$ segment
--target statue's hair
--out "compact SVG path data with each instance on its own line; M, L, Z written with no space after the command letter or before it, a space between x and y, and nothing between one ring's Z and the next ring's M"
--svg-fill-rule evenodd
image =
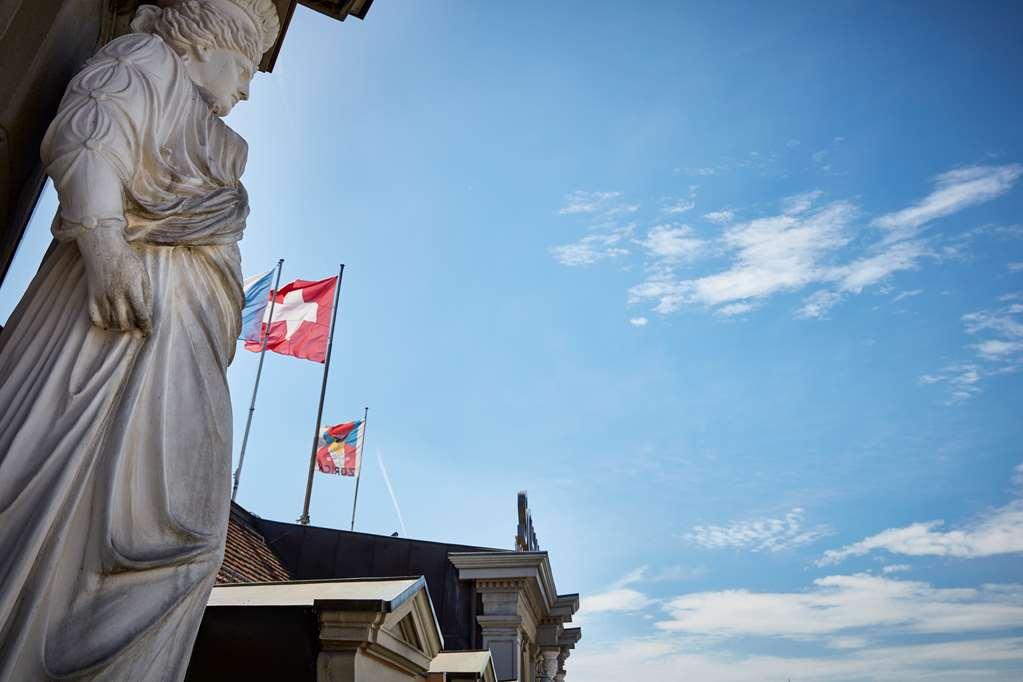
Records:
M258 65L264 52L272 46L276 40L280 25L276 9L270 0L178 0L174 5L164 8L148 5L140 6L130 25L133 31L157 34L179 54L185 54L190 47L219 48L241 52ZM240 21L230 14L217 9L217 3L230 3L242 10L253 23Z

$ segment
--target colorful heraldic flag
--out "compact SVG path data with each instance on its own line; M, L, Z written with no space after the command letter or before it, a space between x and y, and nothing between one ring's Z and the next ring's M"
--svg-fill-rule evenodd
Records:
M315 455L319 472L346 476L357 476L361 464L360 459L363 434L363 419L322 428L320 435L320 444Z
M243 281L244 299L242 314L242 323L240 339L253 342L261 347L262 339L260 335L262 322L269 304L269 297L273 282L274 268L264 273L254 275L247 278Z
M267 305L262 317L262 329L270 328L266 349L282 354L310 360L321 363L325 362L334 296L338 278L334 276L323 280L315 281L296 280L282 287L276 293L272 320L268 320L270 313ZM262 347L258 331L253 338L246 338L245 349L258 353Z

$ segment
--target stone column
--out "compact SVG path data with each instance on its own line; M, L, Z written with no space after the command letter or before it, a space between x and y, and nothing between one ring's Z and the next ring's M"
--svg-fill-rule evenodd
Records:
M495 669L499 679L510 679L521 680L520 671L520 665L521 653L524 643L522 635L522 619L516 614L487 614L476 617L482 632L482 645L484 649L490 649Z

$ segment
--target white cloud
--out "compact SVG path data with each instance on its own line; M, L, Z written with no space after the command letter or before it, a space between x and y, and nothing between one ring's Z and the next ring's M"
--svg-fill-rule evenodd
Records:
M941 530L945 523L940 520L916 523L904 527L889 529L858 542L838 549L825 552L817 565L834 565L852 556L861 556L880 550L895 554L910 556L944 556L962 558L974 558L1023 552L1023 500L1017 500L989 513L979 520L960 529Z
M570 266L589 266L601 261L626 255L630 252L623 244L625 239L632 233L631 227L619 228L607 233L594 234L588 235L571 244L551 247L550 251L557 261L563 265Z
M950 403L961 403L981 393L981 381L991 377L1023 370L1023 303L1018 303L1015 293L998 297L1005 305L992 309L976 311L962 316L965 333L974 336L987 336L967 346L975 355L972 361L950 365L940 370L920 377L923 384L945 383L951 391Z
M892 303L898 302L904 299L917 296L923 293L925 289L915 289L901 292L892 299Z
M893 564L891 565L887 565L882 567L882 572L885 574L890 574L900 572L905 572L911 570L911 566L907 564Z
M735 215L733 211L726 209L707 213L703 215L704 219L714 224L723 225L731 222Z
M1004 506L992 510L960 528L951 530L941 530L945 523L941 520L914 523L904 527L889 529L860 541L836 550L827 550L816 563L820 566L837 564L851 556L861 556L880 550L893 554L909 556L942 556L962 558L975 558L1006 554L1023 553L1023 499L1017 499ZM1012 476L1013 484L1019 487L1023 476L1023 463L1014 468ZM1018 492L1023 493L1023 487Z
M830 291L822 290L816 292L805 299L801 307L795 313L795 317L805 319L816 319L823 318L826 314L835 304L841 300L841 295Z
M755 309L755 305L750 303L740 302L725 305L717 308L715 312L719 315L727 317L732 317L742 315Z
M1023 271L1023 262L1011 262L1006 265L1010 272L1019 272Z
M660 260L671 262L691 259L699 253L703 245L702 240L694 237L692 229L685 225L673 225L661 224L653 227L641 243L651 257Z
M844 202L835 202L808 214L802 204L795 204L793 211L732 226L724 232L722 246L734 254L733 264L727 270L682 283L687 292L687 302L709 306L713 306L765 297L780 292L799 289L821 278L822 259L848 242L846 231L856 209Z
M887 287L897 273L920 268L927 261L938 262L962 251L962 246L936 236L924 238L921 230L931 221L1008 193L1023 173L1021 164L998 166L974 166L952 170L935 177L931 193L904 209L876 217L870 224L877 230L864 230L859 221L861 209L851 201L822 202L822 191L814 190L782 199L780 211L736 224L733 209L705 213L703 219L724 227L719 236L699 239L684 225L655 225L640 243L648 263L645 279L629 288L629 304L646 304L662 315L695 306L726 317L742 313L769 297L816 288L795 312L796 317L820 317L839 301L874 287ZM606 228L576 244L551 250L562 263L581 266L627 254L623 244L602 244L601 239L614 239L617 233ZM602 219L639 208L622 202L618 192L577 192L570 195L561 213L579 213ZM1017 357L1018 348L1012 339L1001 339L1001 343L984 343L985 357ZM689 199L664 210L669 212L691 210ZM977 233L1008 229L986 226L971 231ZM690 266L684 274L677 265L683 261ZM969 396L970 390L959 390L959 400ZM752 152L749 159L764 160ZM911 295L908 291L894 300Z
M983 310L963 315L962 319L967 333L972 334L987 331L993 332L1002 336L1012 338L1023 338L1023 319L1019 319L1023 312L1023 304L1014 303L995 310Z
M787 197L781 201L783 213L790 215L796 215L804 213L811 208L814 204L824 193L820 190L814 190Z
M642 316L638 317L630 318L629 323L632 325L638 327L646 326L648 323L648 318Z
M789 139L786 143L786 147L790 148L794 148L799 147L801 143L800 140L796 139Z
M827 274L825 279L836 280L841 291L860 294L865 288L879 283L898 271L915 269L920 259L929 253L922 241L904 241L882 246L869 255L854 260L847 264L833 268Z
M565 196L565 204L557 213L562 214L591 214L605 211L618 204L617 200L623 195L619 191L607 192L577 190Z
M991 682L1017 682L1023 657L1023 638L1007 637L859 649L851 647L845 651L838 647L827 655L741 654L701 649L698 645L667 634L656 637L634 638L604 643L588 643L576 649L566 664L569 679L578 679L590 682L619 682L623 680L656 680L660 682L688 682L692 680L723 682L753 682L794 680L820 682L861 682L865 680L927 680L931 682L961 682L965 680L985 680ZM856 643L853 638L833 638L834 642Z
M673 215L683 213L689 211L695 207L695 201L691 200L678 200L662 209L665 214Z
M1007 341L1000 339L991 339L980 342L974 346L983 358L989 360L999 360L1019 354L1023 351L1023 341Z
M607 591L581 596L580 607L577 616L581 618L597 613L620 612L634 612L646 609L656 602L637 590L625 587L615 587Z
M879 634L882 630L916 634L951 634L960 636L970 632L996 631L1019 627L1023 620L1023 585L987 585L977 588L938 588L924 582L900 580L862 573L848 575L832 575L814 580L812 589L796 592L760 592L733 590L687 594L670 600L664 606L670 618L655 624L662 630L725 637L757 636L799 639L837 635L847 636L865 632Z
M947 216L964 208L996 198L1010 190L1023 171L1023 166L1016 164L999 166L972 166L955 169L941 174L934 178L935 189L927 197L910 207L880 216L872 223L878 227L892 231L904 231L916 229L931 221Z
M682 307L689 289L688 283L675 280L670 272L656 274L645 281L629 289L629 304L650 300L657 301L653 311L663 314L674 312Z
M691 567L679 565L674 565L652 571L648 565L643 565L629 572L616 583L614 587L622 587L642 583L673 582L687 581L703 577L708 573L706 567Z
M804 526L804 509L794 508L782 518L761 518L739 521L724 525L697 525L682 538L689 542L708 549L721 549L726 548L743 549L755 552L764 551L777 552L809 544L832 533L830 528L821 525L810 527Z
M926 374L920 377L920 382L924 384L931 384L946 383L951 390L949 404L956 404L961 403L981 393L980 382L984 376L979 365L967 363L966 364L950 365L935 373Z

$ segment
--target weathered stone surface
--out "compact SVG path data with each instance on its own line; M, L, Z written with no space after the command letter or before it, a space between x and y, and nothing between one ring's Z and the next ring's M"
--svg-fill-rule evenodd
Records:
M0 338L0 630L0 680L182 680L189 652L222 556L230 485L231 417L225 371L234 353L241 302L239 242L249 205L240 179L248 152L244 141L218 118L248 94L248 83L260 57L276 38L279 20L271 0L192 0L167 8L141 7L129 33L103 47L71 82L43 143L42 158L59 194L60 208L53 225L55 243Z

